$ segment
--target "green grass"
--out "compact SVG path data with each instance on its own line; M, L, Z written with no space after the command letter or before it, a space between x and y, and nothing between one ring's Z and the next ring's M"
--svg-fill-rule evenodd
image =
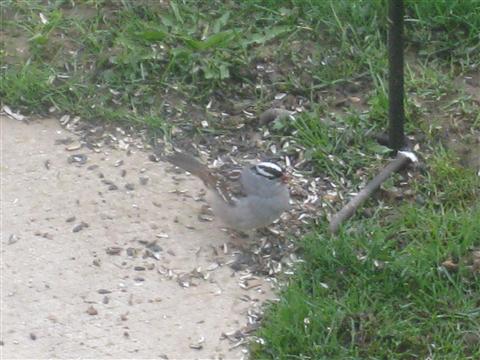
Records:
M182 128L188 137L198 134L208 137L239 135L238 127L225 125L221 113L239 114L244 109L256 114L271 106L277 93L286 93L305 103L305 110L293 121L284 118L271 126L272 142L288 139L290 147L284 149L294 157L299 147L311 165L311 175L330 180L341 194L357 191L387 160L388 149L377 144L372 135L385 129L388 115L386 41L387 35L386 0L284 0L206 1L90 0L80 1L0 0L2 29L0 98L3 104L23 113L60 116L65 113L98 122L112 122L157 132L175 140L174 128ZM374 210L368 219L361 213L347 223L337 238L328 236L324 217L308 236L300 242L305 260L282 293L280 302L270 307L259 335L265 343L252 345L252 357L258 359L442 359L480 359L478 277L470 268L474 249L479 249L480 211L475 203L480 191L479 176L460 165L466 162L447 147L452 136L474 153L480 128L480 111L473 95L457 85L457 78L478 73L480 66L480 0L406 0L406 68L405 73L407 133L415 136L426 169L412 170L408 186L411 192L402 202L379 198L369 200L365 206ZM382 186L387 191L406 186L404 176L396 175ZM459 265L455 271L440 266L446 259ZM200 121L207 119L211 126L204 130ZM344 96L348 105L336 106ZM331 208L343 205L337 201Z
M344 228L338 237L331 237L323 226L302 241L304 261L282 294L280 302L269 307L263 329L257 335L263 339L263 345L255 344L253 348L253 359L405 359L432 357L440 359L478 359L480 355L480 305L477 298L480 293L479 273L471 270L473 251L480 248L480 208L473 206L480 190L480 180L472 171L455 168L441 156L433 162L429 173L435 180L427 185L422 178L417 186L423 190L418 193L435 200L424 205L404 204L394 211L386 209L371 219L357 219ZM446 269L441 263L451 259L459 267L454 271ZM464 189L455 189L456 185L464 185Z
M256 110L264 109L277 91L287 91L310 96L318 89L363 75L374 82L385 75L386 2L378 0L348 1L241 1L227 5L220 1L199 2L189 1L172 1L166 5L145 1L118 1L94 0L82 2L73 8L71 1L61 0L54 2L1 0L0 5L4 20L3 27L9 39L0 56L5 65L1 70L7 81L0 83L0 95L10 106L26 111L46 112L51 106L87 119L142 123L142 116L159 119L158 127L165 127L161 105L167 95L202 107L214 97L221 105L226 99L239 97L257 99ZM480 4L478 0L459 1L407 1L407 22L408 48L427 64L440 61L461 70L478 68L480 51L478 37L480 26ZM264 89L256 88L260 80L256 67L258 63L272 63L276 74L275 79L262 79ZM28 58L15 58L15 45L18 40L27 44ZM12 79L21 83L11 88ZM41 22L40 13L47 19L47 23Z

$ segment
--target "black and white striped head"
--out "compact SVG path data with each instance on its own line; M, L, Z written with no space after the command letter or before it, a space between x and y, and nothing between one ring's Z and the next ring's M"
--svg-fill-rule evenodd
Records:
M279 179L280 180L284 180L286 174L283 168L276 164L271 162L262 162L258 164L251 167L252 170L257 174L271 180Z

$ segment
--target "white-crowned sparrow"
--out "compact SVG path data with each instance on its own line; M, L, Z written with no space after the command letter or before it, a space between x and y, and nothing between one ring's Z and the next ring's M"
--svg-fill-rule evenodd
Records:
M219 218L231 229L242 231L249 231L269 225L278 218L285 211L289 209L290 198L287 183L287 174L279 165L269 162L262 162L255 165L248 165L241 169L237 182L213 172L195 158L184 153L176 152L166 158L169 162L198 177L203 181L208 190L207 195L207 200L210 204L215 215Z

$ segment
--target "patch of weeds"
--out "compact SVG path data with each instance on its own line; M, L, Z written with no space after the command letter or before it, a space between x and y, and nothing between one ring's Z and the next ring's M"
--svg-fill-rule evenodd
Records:
M413 184L417 190L429 203L438 207L450 209L452 208L467 207L473 205L480 194L480 179L475 173L475 169L466 168L459 165L458 160L452 153L442 148L440 148L436 153L427 160L427 166L428 170L424 178Z
M34 108L38 106L42 106L44 102L44 97L48 95L51 84L50 82L54 73L51 69L45 66L40 66L32 64L28 64L22 67L11 68L6 72L2 74L2 81L0 81L0 96L6 104L13 104L30 108Z
M377 87L376 85L369 95L368 101L370 118L374 121L382 122L385 126L385 129L388 122L388 112L389 110L387 86L384 81L380 79L376 81Z
M351 113L344 116L338 116L319 109L313 112L301 114L294 122L290 124L291 128L282 128L283 132L292 132L295 140L305 147L305 158L313 160L319 172L332 177L339 185L348 185L344 183L348 178L349 185L357 185L361 178L356 178L355 174L357 170L372 166L380 160L379 155L390 151L385 147L378 145L374 139L373 134L378 130L378 124L372 123L367 114Z
M473 134L477 131L480 131L480 115L478 102L474 100L468 95L458 94L456 97L447 102L442 106L440 107L440 111L451 118L449 129L458 134Z
M419 120L433 106L435 102L446 96L447 92L452 90L450 78L438 69L433 70L428 68L422 68L414 73L408 65L405 78L405 99L404 103L405 119L405 130L408 135L419 131ZM370 121L383 124L384 129L388 128L389 99L388 96L388 85L384 78L377 76L373 82L374 86L368 95L369 115ZM415 76L418 72L419 76Z
M379 71L383 73L386 63L385 50L386 26L386 9L383 1L350 2L345 0L335 3L329 1L327 9L319 8L312 11L312 15L321 17L322 26L317 30L330 32L330 37L336 40L335 48L337 49L336 54L325 57L320 64L324 71L317 73L322 79L325 77L334 82L338 79L352 78L366 71L373 78ZM326 10L328 15L320 14Z
M478 34L480 33L480 2L476 0L467 0L459 2L451 1L419 1L409 0L407 4L407 35L414 47L417 47L420 56L429 60L437 58L454 62L464 70L480 66L479 58L480 50Z
M448 94L452 94L454 87L453 81L453 76L439 65L422 63L414 60L407 64L406 71L405 82L406 92L415 95L419 96L423 103L428 102L435 103L443 99Z

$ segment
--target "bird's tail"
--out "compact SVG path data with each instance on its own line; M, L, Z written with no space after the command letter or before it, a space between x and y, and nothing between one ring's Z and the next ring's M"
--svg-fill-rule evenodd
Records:
M215 188L218 181L217 177L212 174L207 167L198 160L192 156L184 153L178 152L174 152L174 153L165 157L166 160L172 164L200 178L208 188Z
M224 201L232 205L235 203L233 198L228 190L227 184L225 182L222 178L215 175L204 165L198 160L192 156L181 152L174 152L174 153L165 157L167 161L200 178L204 182L205 186L213 191L213 193L220 197L222 201Z

